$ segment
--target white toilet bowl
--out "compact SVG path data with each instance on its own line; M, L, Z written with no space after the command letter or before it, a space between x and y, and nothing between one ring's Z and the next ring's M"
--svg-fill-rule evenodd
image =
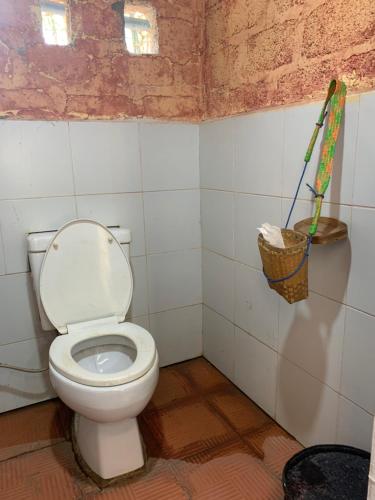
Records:
M148 403L155 389L158 378L158 357L154 342L150 334L140 326L130 323L86 327L81 331L56 338L50 347L50 380L57 394L66 405L75 411L73 431L81 460L96 474L104 479L110 479L141 468L144 464L143 448L136 418Z
M111 479L139 469L144 465L143 447L136 418L145 407L153 394L158 380L158 356L155 343L150 333L140 326L123 321L131 301L133 286L131 271L128 260L119 243L108 229L94 221L78 220L70 223L59 230L51 240L44 258L40 274L40 299L48 318L60 333L67 333L57 337L51 344L49 355L49 368L51 382L57 394L68 407L75 411L73 431L77 454L86 469L103 479Z

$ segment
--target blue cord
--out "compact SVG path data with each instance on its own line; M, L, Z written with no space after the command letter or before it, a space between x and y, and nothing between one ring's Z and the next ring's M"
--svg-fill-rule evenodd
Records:
M309 255L310 248L312 241L312 236L309 236L308 238L306 250L303 257L301 261L297 267L293 272L286 276L278 279L272 279L268 277L263 267L264 275L269 283L278 283L289 279L296 275L302 268L305 262ZM299 192L306 170L307 169L308 161L306 161L297 187L291 207L288 216L287 221L285 225L285 229L287 229L289 224L292 213L294 209L295 205ZM315 190L308 184L307 185L310 190L316 194Z
M287 229L289 224L292 213L297 199L302 182L307 168L308 162L309 161L306 161L300 178L298 185L289 213L285 227L285 229Z
M312 236L309 236L308 239L306 250L303 257L301 261L297 267L293 272L286 276L278 279L273 279L269 278L265 272L263 268L263 273L269 283L278 283L289 279L296 275L302 268L305 262L309 255L310 248L312 241Z

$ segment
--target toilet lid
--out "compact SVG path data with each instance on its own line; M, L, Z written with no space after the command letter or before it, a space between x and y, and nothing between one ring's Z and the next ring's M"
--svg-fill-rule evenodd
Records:
M121 246L106 227L95 221L87 220L75 220L65 225L57 232L46 253L42 266L40 277L40 289L41 299L46 313L51 322L60 333L66 333L69 325L107 317L115 317L120 322L124 320L129 307L132 296L133 285L131 269L127 258Z

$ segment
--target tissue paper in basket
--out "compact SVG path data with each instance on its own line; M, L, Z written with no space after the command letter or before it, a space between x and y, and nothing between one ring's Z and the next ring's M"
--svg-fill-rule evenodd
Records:
M270 225L269 223L265 223L259 228L257 228L267 242L274 247L284 249L285 246L280 227Z

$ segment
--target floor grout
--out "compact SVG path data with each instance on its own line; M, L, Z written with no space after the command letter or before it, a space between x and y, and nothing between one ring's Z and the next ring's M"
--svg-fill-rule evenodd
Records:
M71 416L62 404L45 402L32 408L16 410L12 414L0 415L0 426L5 417L10 424L14 418L14 431L17 432L17 426L31 426L30 435L36 439L48 439L48 432L62 433L58 440L36 449L29 449L15 456L0 461L0 476L14 488L12 500L22 500L17 494L28 482L28 469L33 474L32 484L49 489L50 474L60 479L53 479L70 491L76 490L72 500L137 498L137 500L156 500L160 498L193 499L200 491L204 497L211 483L213 490L217 491L217 483L223 475L223 488L237 490L237 480L226 472L238 474L238 481L250 481L252 467L267 484L252 485L255 489L269 486L276 498L282 498L281 480L274 470L279 466L279 457L283 450L275 450L273 460L269 448L259 451L269 437L283 440L295 451L299 444L212 365L202 357L161 369L159 385L152 402L140 416L140 426L150 457L150 468L142 475L102 490L88 480L75 461L67 431ZM25 478L7 470L19 467L20 462L25 470ZM22 429L25 439L25 447L32 446L34 442L28 442L27 429ZM42 464L38 473L32 471L38 461ZM12 437L9 435L9 446L3 437L3 444L11 448ZM41 416L37 422L33 421L32 413ZM255 492L249 499L259 499ZM251 419L247 428L247 413ZM251 440L258 437L257 446ZM15 448L20 445L15 437ZM152 486L155 480L155 494Z

